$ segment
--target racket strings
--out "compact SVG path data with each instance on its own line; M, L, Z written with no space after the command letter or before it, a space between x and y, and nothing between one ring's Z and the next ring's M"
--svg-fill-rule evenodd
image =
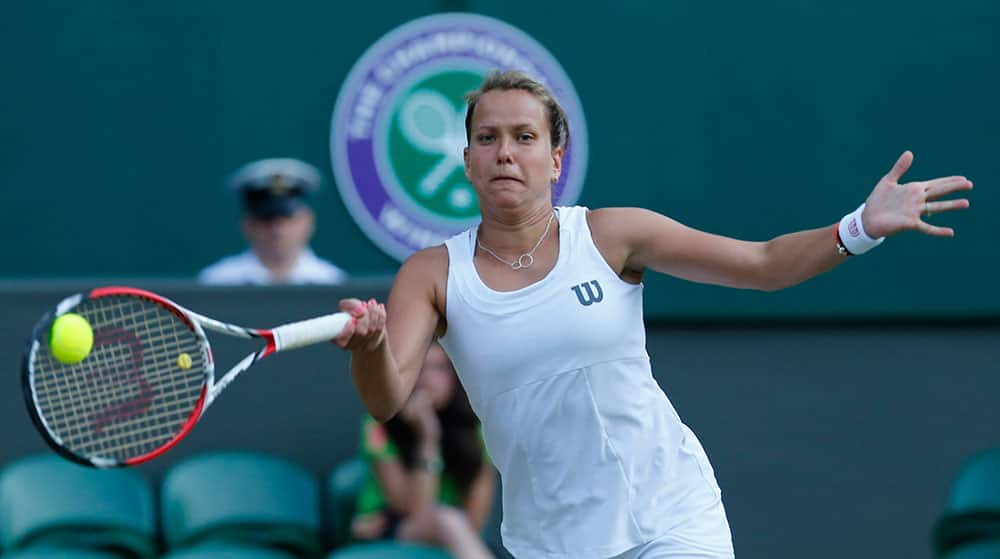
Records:
M52 355L44 338L35 360L32 382L37 407L49 430L64 447L81 456L106 458L121 462L154 451L173 439L183 428L202 393L206 381L207 349L202 339L178 316L160 304L140 297L123 295L84 300L74 311L84 316L94 329L94 347L83 361L74 365L61 364ZM181 368L179 357L186 353L192 362L188 368Z

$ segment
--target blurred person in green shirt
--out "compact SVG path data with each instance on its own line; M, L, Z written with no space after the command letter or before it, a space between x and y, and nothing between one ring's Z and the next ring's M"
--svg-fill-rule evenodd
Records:
M435 343L430 346L413 393L404 408L384 425L367 415L362 424L361 452L372 474L359 496L351 533L358 540L396 539L434 545L445 549L457 559L492 557L479 535L492 507L495 490L495 472L485 448L479 423L459 382L452 364L441 347Z

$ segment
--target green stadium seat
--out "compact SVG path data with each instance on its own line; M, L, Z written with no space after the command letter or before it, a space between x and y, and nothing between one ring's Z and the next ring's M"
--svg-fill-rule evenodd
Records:
M60 547L37 547L1 555L2 559L121 559L122 555L110 552L91 550L85 550Z
M195 548L207 542L219 542L262 547L287 551L297 556L317 556L321 551L319 488L314 477L298 465L278 457L246 452L222 452L196 456L172 467L164 477L161 490L161 517L163 532L168 549Z
M58 547L92 552L105 551L121 552L133 557L154 557L156 553L156 526L154 497L148 481L135 470L99 470L77 465L53 454L42 454L21 459L6 466L0 473L0 546L6 551L25 552L29 549Z
M162 556L162 559L296 559L296 555L286 552L268 548L235 545L216 542L211 542L195 547L176 550Z
M450 559L451 555L440 549L399 542L379 542L367 544L358 544L334 551L328 555L326 559Z
M944 556L944 559L1000 559L1000 539L985 541L965 545Z
M953 482L949 499L945 509L934 528L933 541L934 549L939 556L948 555L960 548L964 548L968 544L989 540L1000 540L1000 448L995 448L974 455L965 462Z
M351 541L350 525L355 512L358 496L370 476L369 468L361 458L352 458L341 463L335 467L326 480L325 491L325 501L327 525L326 532L329 539L329 545L334 548L346 545Z

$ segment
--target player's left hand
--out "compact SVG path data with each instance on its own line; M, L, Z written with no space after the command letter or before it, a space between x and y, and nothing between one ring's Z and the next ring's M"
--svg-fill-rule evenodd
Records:
M953 176L901 184L900 179L910 167L914 158L913 153L908 150L902 154L893 167L878 183L868 198L862 216L862 222L865 232L872 238L890 236L905 230L914 230L933 236L950 237L955 235L952 228L932 225L922 220L935 214L968 208L971 203L966 199L937 200L942 197L960 191L973 189L973 183L963 176Z

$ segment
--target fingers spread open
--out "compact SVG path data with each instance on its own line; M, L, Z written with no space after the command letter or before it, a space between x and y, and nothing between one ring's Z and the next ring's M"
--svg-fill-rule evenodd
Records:
M905 150L898 159L892 168L886 176L889 179L894 182L898 182L904 173L905 174L911 165L914 157L912 152L908 150Z
M953 176L935 179L926 182L924 190L927 197L931 199L946 195L958 191L969 190L973 188L973 183L964 177L958 176Z
M930 215L955 210L968 208L970 206L970 202L966 199L956 199L954 200L946 200L930 202L926 202L924 213Z
M917 230L927 235L941 237L954 237L954 231L952 228L935 226L929 224L923 221L919 221L917 225Z

